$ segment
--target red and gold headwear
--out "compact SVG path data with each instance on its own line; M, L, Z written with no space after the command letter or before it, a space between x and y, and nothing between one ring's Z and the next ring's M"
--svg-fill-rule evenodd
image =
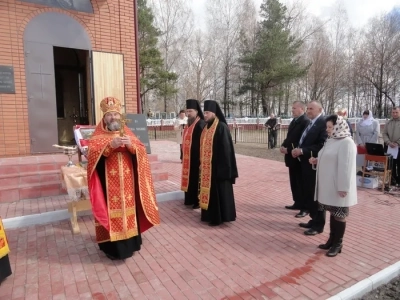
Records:
M121 103L117 98L111 97L107 97L103 99L100 104L100 107L104 115L107 113L112 112L122 113L121 112Z

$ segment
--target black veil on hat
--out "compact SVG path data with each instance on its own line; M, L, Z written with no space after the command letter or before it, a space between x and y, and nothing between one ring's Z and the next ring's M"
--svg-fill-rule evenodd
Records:
M204 116L202 111L200 105L199 101L194 99L187 99L186 102L186 109L194 109L198 111L198 116L202 119L204 120Z
M204 103L204 111L209 111L215 113L217 118L222 122L224 122L226 125L227 123L225 117L219 105L216 101L212 100L205 100Z

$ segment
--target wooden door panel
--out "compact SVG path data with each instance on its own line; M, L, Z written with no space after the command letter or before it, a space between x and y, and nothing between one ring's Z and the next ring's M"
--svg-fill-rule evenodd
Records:
M124 108L125 102L124 68L123 55L119 54L93 51L92 54L93 82L95 113L96 124L99 123L103 116L103 114L100 108L100 102L107 97L114 97L120 100Z

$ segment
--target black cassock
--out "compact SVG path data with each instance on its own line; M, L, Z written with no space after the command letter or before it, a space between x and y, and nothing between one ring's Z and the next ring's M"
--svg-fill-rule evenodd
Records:
M224 222L236 221L236 212L233 189L233 185L238 175L237 167L233 143L229 128L225 123L220 121L217 126L214 136L213 141L212 170L210 196L209 201L208 210L201 209L201 221L208 222L212 225L218 225ZM213 124L207 124L208 129Z
M0 283L7 277L11 275L12 273L9 259L8 255L6 255L0 259Z
M196 124L194 129L193 129L191 145L190 154L190 161L189 180L188 189L185 193L185 198L184 205L192 205L197 206L199 203L198 195L199 181L200 152L200 137L203 129L206 125L206 122L201 118Z

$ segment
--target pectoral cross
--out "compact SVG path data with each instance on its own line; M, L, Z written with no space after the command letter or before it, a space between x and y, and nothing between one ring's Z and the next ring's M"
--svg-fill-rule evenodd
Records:
M126 114L121 114L121 117L119 121L120 125L120 131L119 129L120 135L120 137L123 137L125 135L125 131L124 128L127 123L131 122L131 120L126 118Z

